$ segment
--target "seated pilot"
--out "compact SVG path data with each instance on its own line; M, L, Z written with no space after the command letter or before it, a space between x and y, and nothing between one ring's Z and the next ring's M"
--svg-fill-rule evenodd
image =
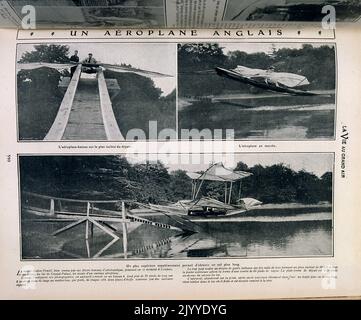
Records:
M93 58L93 54L91 53L89 53L87 58L82 61L83 66L82 71L86 73L96 73L97 71L98 66L96 65L97 63L96 59ZM91 66L86 66L89 65Z
M267 85L274 85L278 87L280 87L280 85L276 79L272 77L272 75L275 71L275 70L274 66L270 66L266 71L266 76L265 81Z

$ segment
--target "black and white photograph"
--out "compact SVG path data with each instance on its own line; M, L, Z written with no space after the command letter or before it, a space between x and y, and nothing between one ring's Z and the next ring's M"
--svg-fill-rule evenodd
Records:
M58 43L56 44L18 44L17 49L17 63L18 136L20 141L42 140L47 141L73 140L78 141L112 141L156 139L176 138L176 77L177 49L175 44L161 43ZM173 132L166 137L158 136L165 128Z
M93 7L91 8L83 8L82 10L86 24L98 27L132 27L137 28L141 27L145 28L154 27L160 27L165 26L165 19L164 8L160 7Z
M215 138L214 132L221 130L223 135L219 138L225 139L228 130L236 140L329 140L335 138L336 86L336 49L334 43L271 43L243 42L241 43L190 43L178 44L178 89L179 135L180 139L187 139L186 132L198 130L205 139Z
M359 0L241 0L228 0L227 3L225 13L224 20L229 21L287 21L321 22L325 18L326 14L323 10L324 7L330 5L335 8L336 17L336 21L348 22L358 20L361 16L361 4Z
M100 7L114 6L118 7L121 6L125 6L134 7L139 6L160 7L164 7L164 0L11 0L13 6L18 7L29 5L37 6L41 7L52 6L60 6L64 7L69 6L76 6L93 7L102 6Z
M76 259L158 259L292 257L324 257L333 255L333 187L334 153L243 153L239 154L175 154L169 155L163 154L93 155L20 155L18 159L20 176L21 259L47 260Z
M32 5L36 10L36 22L38 26L45 27L50 27L54 25L66 27L134 27L138 28L143 27L156 27L165 26L165 9L163 0L103 0L99 1L87 0L70 0L54 1L44 0L36 1L14 0L11 4L20 17L23 6L28 5Z

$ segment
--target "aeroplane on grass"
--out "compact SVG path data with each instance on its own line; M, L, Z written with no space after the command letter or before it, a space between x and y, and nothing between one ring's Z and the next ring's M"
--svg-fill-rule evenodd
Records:
M55 69L60 71L81 65L82 67L82 73L93 74L97 73L98 70L107 70L120 73L131 73L143 76L150 78L163 77L174 77L170 75L157 72L130 67L113 64L99 63L94 64L86 63L73 63L69 62L61 63L48 63L44 62L24 63L18 62L17 65L18 70L31 70L38 69L44 67Z
M238 66L234 69L227 69L219 67L215 68L216 73L220 76L226 77L226 78L251 85L258 88L293 95L309 96L320 95L316 93L295 88L311 84L305 76L292 73L280 72L276 72L271 69L266 70L260 69L255 69L242 66Z

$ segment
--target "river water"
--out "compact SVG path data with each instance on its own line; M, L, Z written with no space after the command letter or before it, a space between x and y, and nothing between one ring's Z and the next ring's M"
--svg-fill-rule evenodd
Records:
M137 223L128 224L126 251L124 244L121 224L113 225L118 229L117 234L121 238L104 251L104 249L113 239L99 229L94 227L94 235L87 242L84 238L85 226L81 225L55 237L50 234L66 224L52 223L27 222L22 224L22 258L39 259L85 259L90 258L102 251L100 258L109 259L179 259L229 257L240 258L281 257L331 256L333 252L333 243L332 212L312 212L309 219L279 217L273 221L268 218L249 221L234 220L225 222L217 221L201 221L192 224L198 232L191 233L162 229L149 225ZM169 223L169 218L163 217L157 217L153 220Z
M234 129L235 139L247 139L252 140L269 139L277 140L332 139L334 135L335 104L322 104L278 106L261 106L249 108L245 108L227 103L195 103L179 110L179 138L188 139L182 135L181 129L195 129L199 130L208 129L212 130L219 129ZM223 139L225 138L225 131L224 134Z

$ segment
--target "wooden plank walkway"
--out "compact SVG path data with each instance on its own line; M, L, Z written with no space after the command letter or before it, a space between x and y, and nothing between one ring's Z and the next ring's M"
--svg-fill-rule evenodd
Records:
M47 141L58 141L62 139L71 111L71 109L80 79L81 71L81 65L78 65L72 79L71 79L69 83L63 99L60 106L56 117L49 131L43 140Z
M114 114L111 101L108 90L106 81L102 70L98 70L98 87L100 99L100 104L102 116L103 121L107 139L109 140L113 140L117 141L121 140L125 140L119 129L119 127Z
M80 79L78 86L71 109L69 118L62 140L107 140L107 138L101 111L100 99L97 79Z
M120 141L125 140L119 129L118 124L115 118L108 89L108 84L113 95L120 89L115 79L105 79L103 72L99 70L96 78L81 78L81 65L78 66L72 79L64 79L59 85L60 88L66 88L65 94L57 115L52 126L44 140L51 141L69 140L86 141L101 140Z

